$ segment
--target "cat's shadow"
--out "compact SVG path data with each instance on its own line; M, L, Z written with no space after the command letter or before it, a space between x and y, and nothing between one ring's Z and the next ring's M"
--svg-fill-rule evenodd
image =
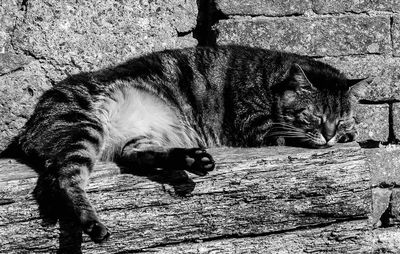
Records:
M169 194L173 195L180 197L187 197L192 193L195 188L195 183L188 175L185 171L181 170L144 169L143 170L130 168L121 164L117 163L117 164L121 171L121 174L128 174L145 177L152 181L165 185L164 184L170 185L174 189L174 193Z
M173 188L174 192L169 194L174 196L183 197L189 196L195 188L195 183L184 170L161 170L153 169L139 170L130 168L118 162L117 165L120 169L121 174L129 174L148 178L150 180L164 185L168 185ZM59 240L59 248L57 253L81 253L82 237L82 230L78 222L69 218L59 220L60 231Z

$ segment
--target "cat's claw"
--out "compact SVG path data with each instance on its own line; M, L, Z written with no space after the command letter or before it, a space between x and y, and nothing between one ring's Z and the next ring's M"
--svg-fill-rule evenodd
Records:
M198 148L194 148L192 149L188 149L186 159L188 168L186 170L197 175L202 176L206 175L209 171L212 171L215 167L215 163L211 155L204 150L205 149Z

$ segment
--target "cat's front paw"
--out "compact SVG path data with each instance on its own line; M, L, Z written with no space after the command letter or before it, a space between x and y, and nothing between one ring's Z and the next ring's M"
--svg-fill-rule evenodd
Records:
M194 148L192 149L188 149L187 151L186 160L185 158L188 167L187 170L192 173L202 176L206 175L209 171L212 171L215 167L215 163L211 155L208 153L203 149L198 148Z
M170 156L169 168L174 169L186 170L197 175L202 176L206 175L210 171L212 171L215 167L215 163L211 155L203 149L199 148L188 148L190 149L182 148L176 148L171 151Z
M359 133L355 132L353 133L347 133L343 135L338 138L338 143L342 143L351 142L355 140L358 135L357 134Z

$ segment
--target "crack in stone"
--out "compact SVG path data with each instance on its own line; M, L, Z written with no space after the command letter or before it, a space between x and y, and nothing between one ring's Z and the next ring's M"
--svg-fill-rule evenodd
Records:
M392 55L393 56L395 56L394 50L395 52L394 45L394 35L393 37L394 29L394 18L392 15L390 18L389 33L389 37L391 45Z
M14 42L15 38L15 34L19 25L22 23L25 23L27 15L28 9L28 0L22 0L19 10L24 12L23 17L23 18L19 23L19 18L15 16L15 20L14 25L11 32L10 39L10 45L12 49L15 53L16 49L16 47Z
M216 5L215 0L197 0L198 10L198 14L196 26L193 32L195 40L196 38L199 46L216 46L216 40L217 36L216 32L213 28L214 25L218 23L218 21L228 19L228 16L221 11L217 9Z

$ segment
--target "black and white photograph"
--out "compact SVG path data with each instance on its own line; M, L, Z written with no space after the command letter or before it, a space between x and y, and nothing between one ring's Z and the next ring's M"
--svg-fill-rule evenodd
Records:
M400 253L400 0L71 0L0 0L0 253L115 254L135 253L184 254L261 254L358 253L363 254Z

